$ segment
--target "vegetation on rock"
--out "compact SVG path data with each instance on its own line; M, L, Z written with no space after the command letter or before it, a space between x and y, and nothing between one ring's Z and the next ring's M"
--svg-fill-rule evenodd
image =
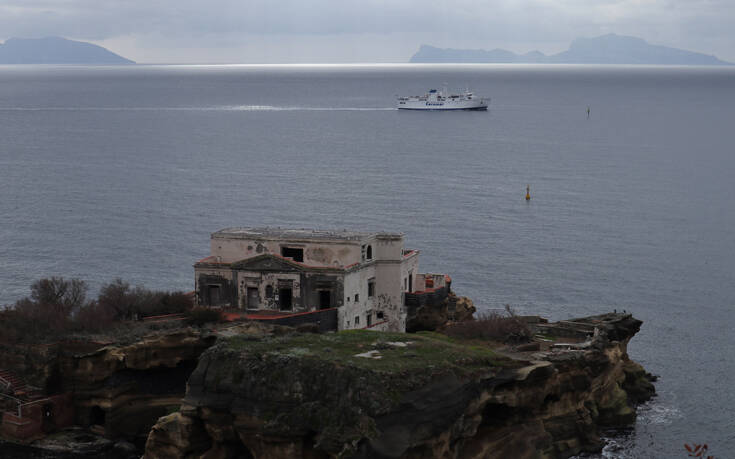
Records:
M494 311L480 315L478 319L471 321L457 322L448 326L444 331L447 335L457 338L489 340L502 343L513 344L525 342L530 340L532 333L527 323L521 318L517 316L510 306L506 305L505 314Z
M119 279L104 285L96 299L87 299L88 286L83 280L58 277L39 279L31 285L30 296L22 299L5 309L0 309L0 336L5 343L31 342L47 342L77 333L96 333L109 331L131 319L154 315L186 312L192 308L192 297L184 292L166 292L149 290L142 287L132 287L127 283Z
M154 458L162 455L272 458L281 457L354 457L358 458L389 457L412 459L431 457L473 457L564 458L601 449L600 428L628 425L635 417L634 403L651 397L654 391L643 370L626 356L627 341L639 330L641 322L622 314L611 314L550 324L535 324L534 330L571 340L568 348L558 348L546 342L525 354L516 347L498 346L497 340L449 336L434 331L409 334L356 330L324 334L301 334L290 328L242 322L203 354L189 380L180 413L162 418L149 434L145 457Z

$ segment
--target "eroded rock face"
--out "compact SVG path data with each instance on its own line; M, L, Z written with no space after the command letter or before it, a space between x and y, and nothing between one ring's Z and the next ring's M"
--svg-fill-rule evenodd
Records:
M161 418L152 429L146 445L145 458L184 457L330 458L335 457L382 458L566 458L584 451L598 451L602 446L598 429L626 425L635 420L635 404L651 397L654 390L644 370L627 357L627 344L642 323L628 315L613 314L544 325L545 343L533 352L508 351L506 359L476 346L464 348L435 335L406 335L360 332L294 337L252 336L231 341L222 340L203 354L189 382L181 412ZM357 352L376 349L383 359L372 360L356 357ZM402 340L407 346L389 345L389 341Z
M77 423L82 426L99 425L104 434L113 438L144 439L155 421L165 413L176 410L185 391L185 382L196 366L199 355L215 341L214 336L204 336L201 332L191 329L182 329L150 336L128 345L109 345L85 354L78 354L64 360L62 370L65 392L73 392Z

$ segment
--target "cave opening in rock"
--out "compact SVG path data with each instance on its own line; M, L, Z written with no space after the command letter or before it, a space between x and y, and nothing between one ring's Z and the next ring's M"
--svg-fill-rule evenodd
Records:
M500 426L508 424L513 418L516 413L515 408L505 404L493 403L488 403L483 410L482 425L487 426Z
M303 436L302 447L302 457L310 459L329 459L329 455L323 451L316 449L315 446L318 442L317 437L318 433L315 431L309 431Z
M98 425L104 427L106 419L106 412L99 406L93 406L90 412L90 425Z
M229 457L241 459L255 459L254 455L248 447L244 444L236 440L225 443L225 449L227 456L225 457Z

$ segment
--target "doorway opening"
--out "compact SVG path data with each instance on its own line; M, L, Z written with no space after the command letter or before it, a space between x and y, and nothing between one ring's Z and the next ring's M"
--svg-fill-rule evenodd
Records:
M331 291L329 290L320 290L319 293L319 309L328 309L332 307L331 302Z
M279 304L280 310L292 310L292 288L279 288Z
M247 305L246 305L248 309L259 309L259 295L257 287L248 287L247 290Z
M220 287L219 285L207 285L207 293L208 305L213 306L220 305L221 298Z

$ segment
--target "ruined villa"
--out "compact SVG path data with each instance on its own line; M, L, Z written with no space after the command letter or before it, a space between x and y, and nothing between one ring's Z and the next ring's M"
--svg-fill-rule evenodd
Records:
M442 274L422 274L418 272L419 251L404 249L404 235L397 233L261 228L227 228L211 234L211 255L194 264L196 301L199 306L234 308L248 312L287 316L330 313L336 330L363 329L405 331L408 305L422 303L424 295L445 297L450 287L450 278Z

